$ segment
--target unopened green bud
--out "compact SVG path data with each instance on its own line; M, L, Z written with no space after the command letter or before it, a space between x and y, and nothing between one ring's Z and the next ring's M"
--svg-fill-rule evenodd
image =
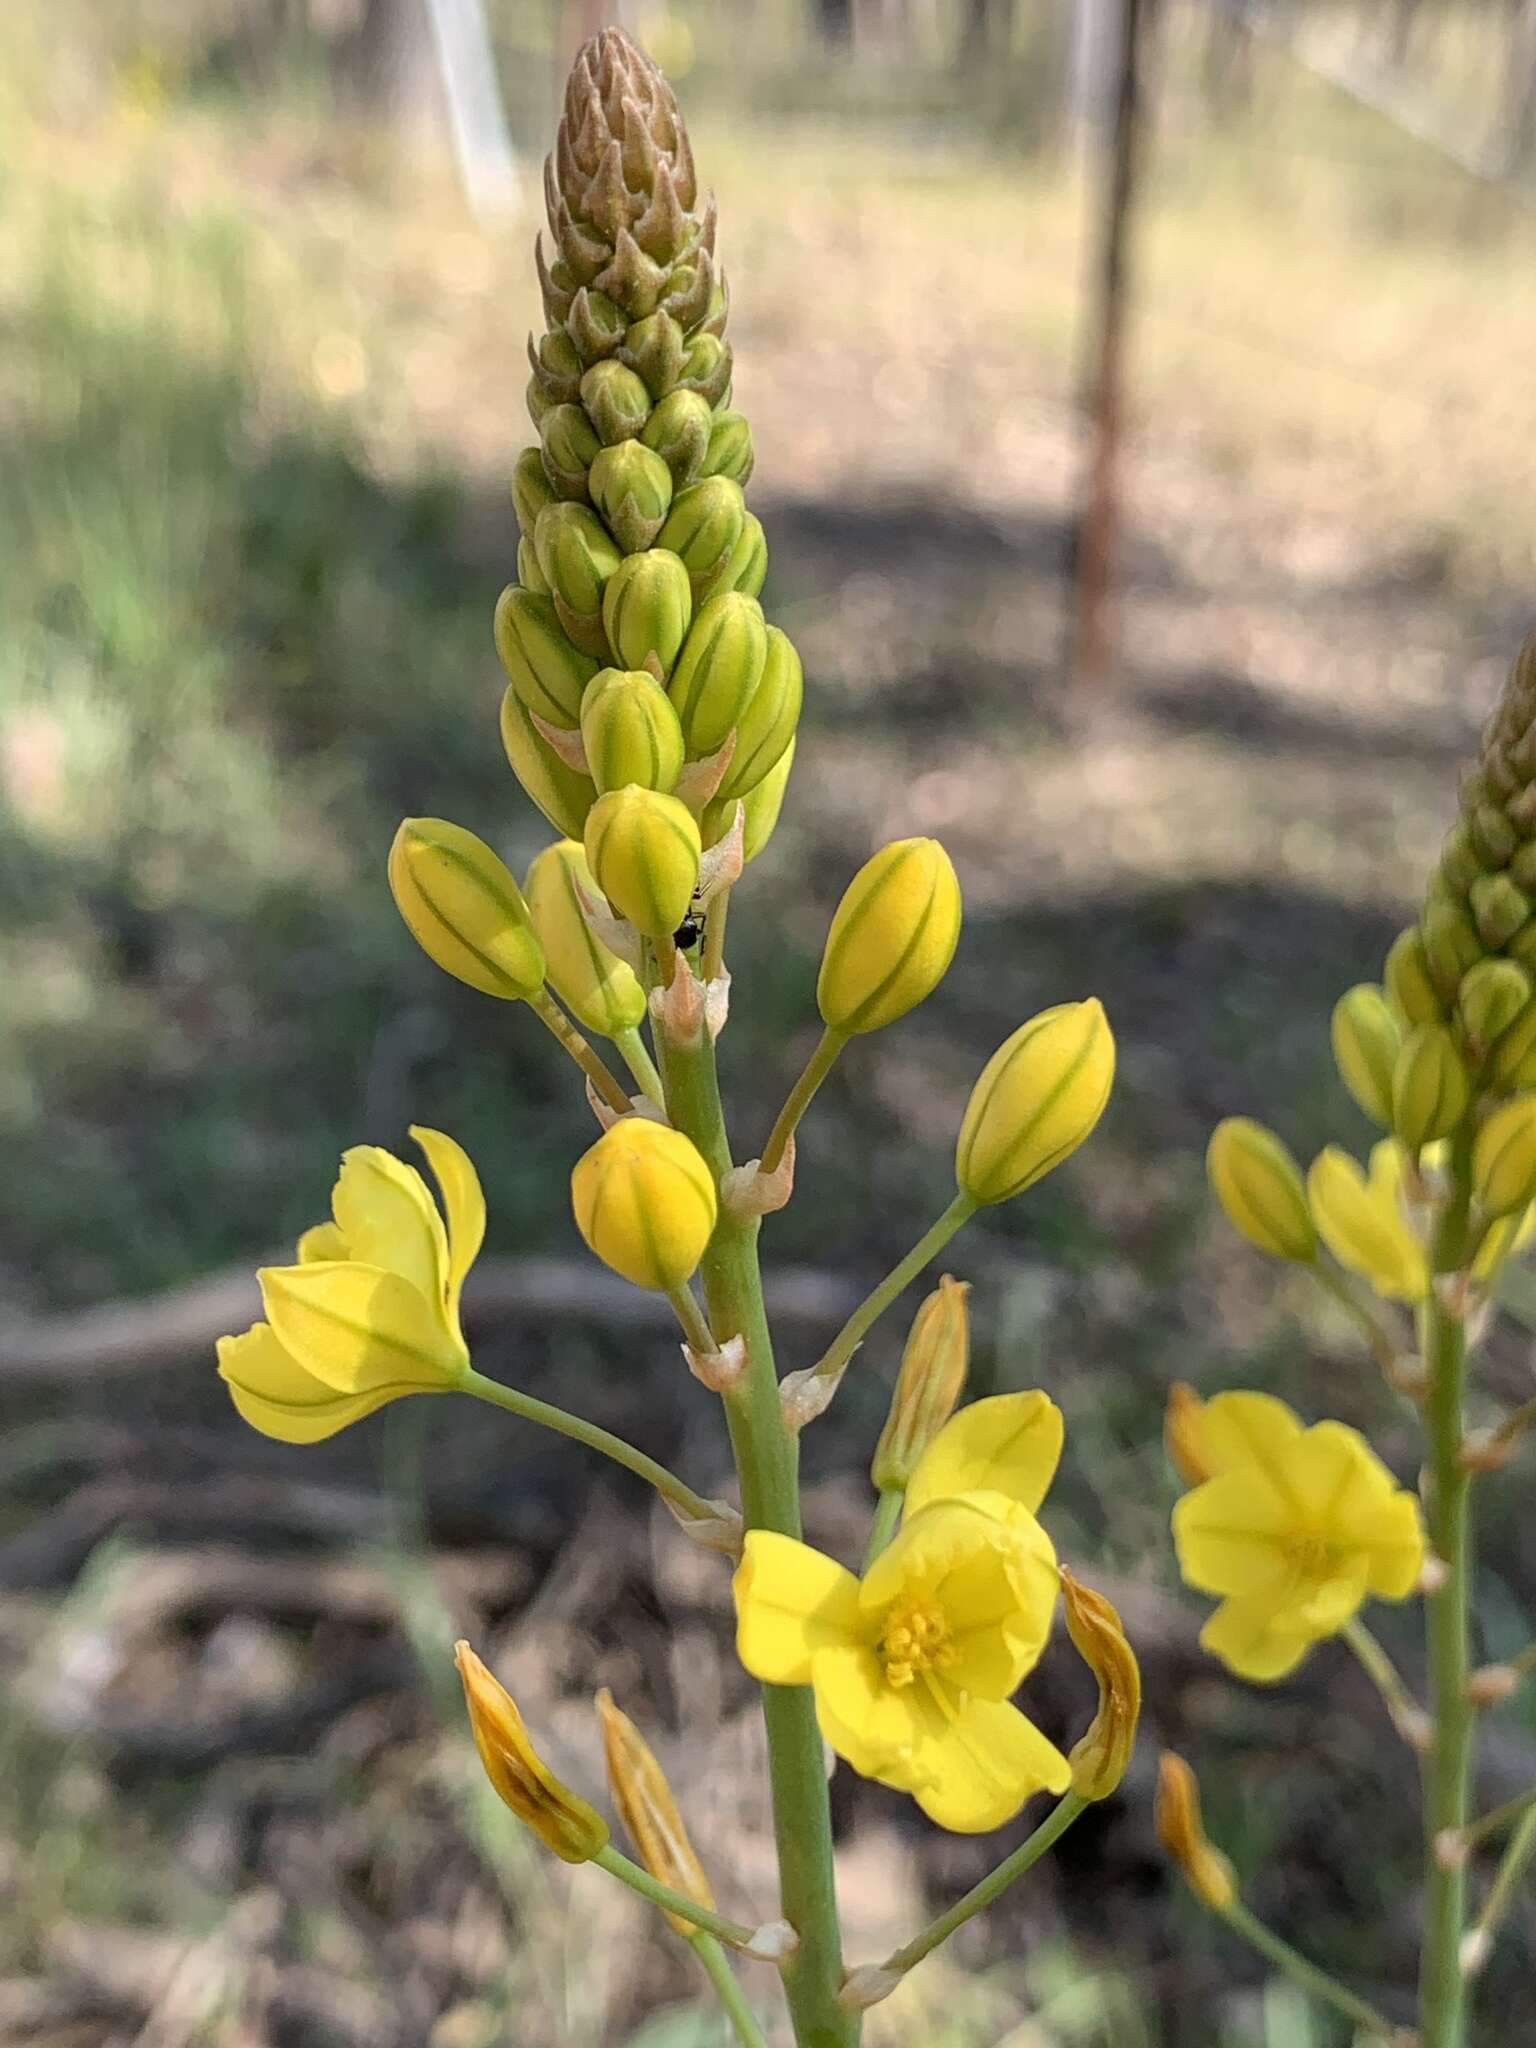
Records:
M589 286L576 291L567 319L567 325L580 360L584 363L594 363L612 354L621 343L626 330L626 316L622 308L606 293Z
M753 470L754 456L750 425L741 413L729 410L715 414L702 470L704 476L723 475L745 486Z
M923 1453L953 1413L965 1384L969 1357L968 1285L944 1274L937 1290L924 1299L911 1325L886 1420L871 1462L871 1479L879 1491L904 1491Z
M1447 1002L1451 1001L1463 975L1484 956L1485 949L1472 922L1458 903L1438 896L1426 905L1422 926L1426 957L1431 975Z
M713 573L695 578L695 605L701 605L710 598L728 591L738 591L747 596L758 597L767 573L768 555L765 535L760 521L749 512L745 517L737 542Z
M658 539L660 545L678 555L694 578L706 578L717 571L740 539L747 514L740 486L725 477L711 477L678 492Z
M707 453L713 418L709 404L697 391L673 390L659 400L641 433L642 442L665 459L679 490L695 481Z
M1379 986L1361 983L1351 988L1339 1000L1332 1015L1331 1040L1337 1069L1347 1089L1366 1114L1385 1129L1393 1126L1393 1076L1402 1041L1402 1031Z
M1278 1135L1253 1119L1232 1116L1217 1124L1207 1151L1207 1176L1225 1215L1234 1228L1260 1250L1279 1258L1308 1264L1317 1254L1317 1238L1299 1165Z
M515 878L489 846L470 831L442 819L405 819L398 830L387 861L390 886L403 920L428 956L449 974L484 993L507 1000L527 999L543 988L545 958Z
M756 600L731 592L710 600L696 615L669 679L668 691L679 717L690 757L698 758L716 751L742 719L763 676L767 657L767 633L762 611Z
M569 334L562 328L554 328L542 337L535 351L530 340L530 352L541 386L555 402L573 402L578 398L583 367L581 358Z
M597 434L582 407L576 404L553 405L539 422L545 472L558 498L583 501L587 494L587 471L601 445Z
M511 492L514 509L522 535L531 540L540 512L555 500L555 495L545 471L542 452L539 448L528 448L521 453L513 470Z
M1522 1087L1536 1084L1536 1003L1532 1003L1508 1028L1495 1046L1491 1059L1492 1078L1503 1088Z
M695 335L686 348L680 387L700 393L713 408L723 398L730 384L732 362L730 345L718 336L702 332Z
M1465 1115L1470 1097L1469 1077L1453 1036L1444 1025L1432 1024L1416 1026L1403 1043L1393 1075L1392 1126L1400 1140L1413 1151L1450 1135Z
M611 907L650 940L670 939L687 915L698 882L701 842L698 824L684 804L673 796L634 786L627 786L600 797L591 809L583 836L590 870Z
M1523 890L1529 893L1536 893L1536 841L1528 841L1518 846L1508 864L1508 871L1513 881Z
M596 937L582 906L582 893L595 900L600 895L579 843L568 838L546 848L531 864L523 889L529 913L544 952L546 979L583 1029L613 1038L640 1026L646 1015L646 992L631 967L608 950Z
M1531 899L1505 874L1480 875L1470 886L1469 903L1478 934L1487 948L1497 949L1507 944L1531 917Z
M588 478L591 497L622 549L629 555L648 547L660 532L672 502L673 480L665 461L638 441L628 440L604 449L592 465Z
M578 725L583 694L597 667L596 662L572 646L562 627L552 600L517 586L508 586L501 594L493 620L496 648L515 691L527 707L549 723L570 729Z
M1504 949L1507 956L1536 974L1536 917L1517 932Z
M996 1204L1025 1190L1075 1151L1095 1127L1108 1101L1116 1064L1114 1041L1100 1001L1093 999L1050 1008L1022 1025L994 1054L974 1086L957 1144L956 1175L960 1191L978 1204Z
M827 934L817 985L818 1008L827 1027L844 1037L879 1030L902 1017L930 994L950 966L958 941L962 915L961 888L948 854L936 840L915 837L885 845L860 869L843 895Z
M526 409L534 426L541 429L544 420L557 402L549 393L541 379L536 375L530 378L525 389Z
M581 401L602 442L609 446L621 443L639 434L651 413L651 398L640 375L620 362L610 359L595 364L584 373L580 386Z
M1535 993L1530 975L1512 959L1490 959L1479 963L1464 976L1458 992L1458 1011L1467 1036L1475 1044L1486 1049L1516 1021Z
M633 784L652 790L670 791L675 784L684 760L683 734L676 713L665 691L648 672L611 669L601 670L588 687L581 705L581 732L589 770L600 795Z
M1536 1197L1536 1094L1520 1094L1495 1110L1480 1128L1473 1145L1472 1170L1474 1194L1488 1217L1507 1216L1527 1207Z
M672 316L664 312L656 312L636 322L628 329L620 349L620 359L641 377L652 400L659 401L672 391L683 371L685 344L682 328Z
M664 677L669 675L684 642L692 617L691 583L686 568L678 557L657 546L627 557L609 579L604 591L603 618L606 635L618 663L629 669L641 669L653 655Z
M500 728L506 755L524 790L554 828L565 837L579 838L597 791L589 778L575 772L558 756L533 726L530 715L513 685L503 695Z
M1455 889L1464 892L1487 871L1487 864L1480 859L1464 822L1458 822L1445 837L1437 865L1439 874Z
M1471 840L1484 866L1491 870L1509 865L1519 845L1518 835L1505 810L1489 800L1477 804L1470 814L1468 825Z
M1401 1021L1406 1025L1443 1021L1444 1007L1431 974L1423 936L1417 926L1409 926L1398 934L1387 954L1383 978L1388 996Z
M763 780L793 739L800 716L803 694L802 663L791 641L778 627L766 627L766 658L760 680L736 726L737 741L717 794L724 799L743 795Z
M533 594L547 597L551 594L548 583L539 567L533 541L528 536L519 540L517 555L518 581L522 586Z
M534 533L539 565L553 593L569 613L580 619L594 619L600 614L604 587L623 557L597 515L585 505L558 502L541 513Z

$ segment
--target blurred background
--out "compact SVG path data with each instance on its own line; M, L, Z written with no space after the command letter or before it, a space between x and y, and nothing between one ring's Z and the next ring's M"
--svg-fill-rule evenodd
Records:
M487 835L520 871L547 835L502 760L489 617L516 543L505 480L521 447L541 162L575 43L620 9L536 0L9 0L0 44L0 1688L0 2042L51 2048L712 2048L723 2040L679 1944L599 1873L553 1867L488 1799L468 1761L447 1644L471 1634L577 1783L601 1782L591 1691L606 1683L654 1736L729 1908L768 1913L772 1871L751 1690L731 1659L725 1572L574 1449L448 1402L404 1402L313 1451L274 1446L236 1423L213 1372L212 1339L251 1318L251 1269L323 1213L340 1148L428 1121L470 1143L491 1201L474 1327L478 1364L628 1432L712 1492L729 1478L719 1420L646 1303L597 1281L570 1223L565 1175L591 1124L549 1040L429 967L393 914L382 859L401 814L444 813ZM740 1155L752 1152L814 1037L813 975L825 921L849 873L885 836L941 834L963 873L969 921L952 976L918 1014L846 1056L803 1132L796 1202L765 1226L785 1366L801 1364L947 1200L950 1140L973 1072L1011 1026L1044 1003L1099 992L1121 1040L1121 1086L1095 1141L1027 1199L976 1222L947 1263L975 1283L976 1392L1043 1383L1069 1418L1050 1526L1063 1555L1121 1602L1148 1675L1148 1734L1125 1792L869 2021L872 2048L1342 2048L1343 2035L1187 1905L1151 1840L1149 1787L1159 1741L1190 1754L1255 1909L1394 2013L1406 2012L1417 1936L1409 1768L1345 1652L1329 1645L1279 1688L1239 1688L1195 1649L1201 1606L1172 1582L1160 1413L1169 1380L1265 1386L1366 1427L1405 1476L1413 1446L1346 1328L1212 1220L1201 1152L1218 1115L1268 1116L1300 1150L1370 1138L1328 1063L1327 1010L1408 915L1454 803L1455 778L1536 603L1536 11L1529 0L1048 0L702 0L621 13L675 80L720 211L741 406L754 422L771 613L802 647L810 690L786 816L731 918L734 1012L721 1049ZM876 1958L1012 1844L939 1836L898 1796L839 1772L835 1793L851 1954ZM867 1458L914 1295L875 1335L807 1449L813 1534L857 1550ZM1536 1539L1514 1474L1487 1483L1486 1653L1534 1633ZM1520 2039L1536 1936L1526 1900L1486 1981L1489 2039ZM1487 1797L1531 1779L1536 1709L1517 1698L1494 1719ZM1090 1708L1082 1671L1053 1652L1026 1704L1069 1740ZM1490 1353L1490 1392L1529 1394L1529 1341L1513 1326ZM1414 1672L1413 1617L1383 1613L1380 1630Z

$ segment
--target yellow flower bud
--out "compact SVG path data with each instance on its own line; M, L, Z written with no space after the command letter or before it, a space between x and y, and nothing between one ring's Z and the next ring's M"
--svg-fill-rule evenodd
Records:
M640 435L643 443L666 460L679 493L697 477L707 451L713 416L709 404L696 391L672 390L659 400ZM674 539L663 539L663 545L673 549Z
M1099 1705L1089 1729L1069 1753L1073 1791L1091 1801L1102 1801L1118 1789L1128 1767L1134 1747L1141 1704L1141 1677L1138 1663L1114 1606L1106 1597L1080 1582L1064 1566L1060 1573L1067 1627L1073 1645L1095 1676L1099 1689Z
M1507 873L1479 874L1471 883L1468 894L1470 910L1478 935L1490 950L1505 946L1531 917L1532 902Z
M515 1702L464 1640L455 1645L455 1661L463 1685L471 1730L487 1778L504 1804L556 1854L569 1863L589 1862L608 1844L609 1831L600 1814L556 1777L535 1751Z
M734 591L710 599L696 615L669 679L668 692L680 720L690 757L698 758L716 751L742 720L764 674L768 646L762 609L756 600Z
M1457 1006L1462 1025L1470 1040L1479 1048L1487 1048L1515 1023L1536 993L1530 975L1513 960L1499 958L1482 961L1464 976L1458 991Z
M586 504L554 503L539 514L534 537L540 567L555 596L578 618L590 618L600 613L604 586L624 558L598 517Z
M720 561L715 569L694 579L695 604L701 607L708 599L726 592L737 592L749 597L758 597L766 578L768 559L766 537L760 521L750 512L745 517L740 534L733 548Z
M817 984L817 1003L827 1027L845 1036L879 1030L903 1016L931 993L950 966L958 941L962 911L960 885L949 857L937 840L914 838L886 844L857 872L841 899L828 932Z
M944 1274L937 1288L919 1307L908 1336L887 1417L872 1460L871 1479L880 1491L904 1490L924 1451L952 1414L965 1384L969 1357L968 1285Z
M524 889L529 915L544 951L546 979L583 1029L613 1038L640 1025L646 1014L646 994L635 972L597 939L582 909L579 889L595 899L600 893L588 869L581 844L567 839L546 848L530 865Z
M532 541L525 537L518 542L517 559L518 582L523 588L535 595L547 598L551 595L548 584L538 566L537 557Z
M664 549L654 547L626 558L605 585L603 603L604 628L618 664L628 670L641 670L653 654L665 676L670 673L685 638L692 618L691 584L682 560Z
M445 971L484 993L509 1000L530 998L542 989L545 967L544 955L515 879L493 850L474 834L448 821L428 818L402 821L387 860L389 883L402 918L425 952Z
M674 488L671 472L662 457L635 440L604 449L593 463L587 481L592 500L626 555L648 548L661 529L671 503Z
M592 808L585 826L584 845L590 869L611 907L653 941L671 937L686 916L698 883L701 848L700 827L682 802L667 794L629 785L600 797Z
M1384 1296L1417 1303L1429 1289L1429 1270L1423 1244L1411 1228L1401 1205L1401 1148L1393 1141L1383 1141L1373 1148L1369 1180L1356 1161L1337 1146L1326 1147L1313 1162L1307 1177L1307 1194L1317 1229L1328 1249L1349 1269L1361 1274Z
M1396 1062L1393 1081L1393 1126L1398 1136L1412 1151L1450 1135L1465 1116L1470 1097L1470 1083L1453 1035L1444 1025L1430 1024L1415 1027L1404 1042Z
M1417 926L1409 926L1399 933L1386 957L1383 978L1388 996L1401 1021L1407 1025L1443 1021L1444 1010L1430 969L1423 936Z
M706 1162L688 1138L671 1127L633 1115L615 1122L575 1165L571 1180L573 1207L578 1227L589 1248L607 1265L634 1284L650 1291L669 1292L685 1284L695 1271L712 1234L717 1214L716 1190Z
M1536 1083L1536 1003L1532 1003L1507 1029L1494 1049L1491 1060L1493 1077L1503 1087L1524 1087Z
M1470 919L1457 903L1439 897L1427 905L1421 926L1426 960L1436 986L1449 1001L1464 974L1484 956L1484 948Z
M1206 1403L1188 1383L1180 1381L1170 1385L1164 1417L1164 1447L1170 1462L1188 1487L1198 1486L1214 1475L1214 1468L1206 1441L1205 1420Z
M747 515L740 486L726 477L711 477L678 491L657 543L680 557L693 577L713 574L739 541ZM651 444L648 431L644 439Z
M537 731L514 686L509 686L502 699L500 727L506 756L524 790L554 828L564 836L580 838L597 792L590 779L575 772L560 758Z
M684 357L684 331L669 313L655 312L629 325L619 345L619 358L638 373L644 382L651 399L658 399L673 389L682 373Z
M1367 1116L1384 1128L1392 1128L1393 1073L1402 1042L1402 1031L1379 986L1361 983L1344 992L1333 1010L1331 1036L1335 1061L1343 1083Z
M494 617L495 644L512 686L528 709L550 724L572 730L579 722L583 692L598 668L596 661L573 646L562 627L552 599L517 586L508 586L501 594Z
M788 637L775 626L768 626L766 660L758 686L737 724L737 743L717 794L724 800L744 795L764 779L792 741L799 721L803 696L803 673L800 659Z
M1536 1093L1520 1094L1494 1111L1480 1128L1474 1142L1472 1165L1474 1193L1487 1216L1504 1217L1524 1208L1536 1198Z
M632 784L652 790L671 791L684 762L683 738L677 715L667 695L647 671L601 670L587 688L581 704L581 733L589 771L600 794Z
M540 511L555 501L555 494L546 475L541 451L536 447L523 450L514 468L511 489L514 509L522 535L531 540Z
M601 1722L608 1778L614 1801L642 1865L653 1877L707 1910L714 1910L715 1898L665 1776L655 1756L634 1722L618 1708L606 1687L595 1696ZM698 1930L678 1915L666 1913L676 1933L690 1939Z
M1089 1136L1107 1104L1114 1074L1116 1046L1100 1001L1096 998L1049 1008L1021 1026L994 1054L974 1086L957 1144L956 1175L961 1192L980 1204L995 1204L1022 1192L1060 1163Z
M1174 1752L1166 1751L1161 1755L1154 1817L1159 1840L1177 1864L1199 1901L1218 1913L1230 1906L1237 1896L1236 1878L1230 1861L1211 1844L1203 1829L1198 1783L1188 1764Z
M1290 1151L1275 1133L1253 1119L1234 1117L1223 1120L1212 1134L1207 1153L1207 1171L1213 1189L1230 1224L1259 1249L1276 1257L1306 1263L1316 1256L1317 1239L1299 1166Z

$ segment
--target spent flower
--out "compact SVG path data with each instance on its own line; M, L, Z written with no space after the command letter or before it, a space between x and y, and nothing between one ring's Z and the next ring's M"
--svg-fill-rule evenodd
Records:
M572 1864L588 1862L607 1846L610 1831L597 1811L557 1777L535 1750L515 1701L465 1641L455 1645L455 1661L462 1682L473 1739L488 1780L503 1803L559 1857Z

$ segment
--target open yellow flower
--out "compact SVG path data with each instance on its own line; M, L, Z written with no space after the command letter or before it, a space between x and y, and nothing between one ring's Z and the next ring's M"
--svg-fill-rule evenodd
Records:
M1205 1404L1200 1416L1200 1449L1209 1478L1177 1502L1172 1520L1179 1565L1187 1584L1223 1598L1202 1632L1201 1643L1240 1677L1274 1681L1290 1672L1313 1644L1346 1626L1368 1595L1401 1600L1415 1589L1423 1565L1424 1546L1419 1506L1354 1430L1330 1420L1305 1428L1290 1408L1270 1395L1242 1391L1219 1394Z
M219 1339L219 1370L241 1415L261 1432L291 1443L315 1443L404 1393L445 1391L462 1380L469 1363L458 1312L462 1284L482 1242L486 1210L478 1177L464 1150L442 1132L411 1127L441 1189L446 1225L420 1173L379 1147L357 1146L346 1152L332 1198L333 1219L306 1232L297 1246L297 1264L258 1273L267 1318L242 1334Z
M1381 1296L1418 1303L1429 1290L1429 1264L1422 1239L1411 1226L1404 1204L1404 1160L1401 1146L1393 1139L1381 1140L1372 1149L1368 1176L1351 1156L1335 1145L1326 1147L1314 1161L1307 1177L1307 1192L1319 1235L1340 1263L1367 1279Z
M1038 1790L1066 1791L1072 1774L1063 1754L1008 1700L1038 1658L1051 1628L1059 1582L1054 1550L1035 1514L1054 1474L1062 1443L1061 1414L1043 1393L996 1396L961 1410L936 1436L908 1484L902 1528L861 1580L816 1549L771 1531L750 1531L735 1579L739 1653L746 1668L765 1683L813 1686L822 1735L858 1772L912 1794L931 1818L955 1832L979 1832L1002 1825Z

